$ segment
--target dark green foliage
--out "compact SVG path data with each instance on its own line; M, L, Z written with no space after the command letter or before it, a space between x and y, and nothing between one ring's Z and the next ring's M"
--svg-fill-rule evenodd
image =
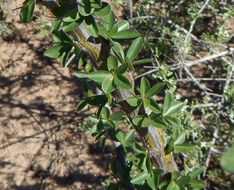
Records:
M117 152L114 157L111 168L115 179L111 178L106 181L106 189L142 189L146 190L165 189L201 189L205 187L203 183L196 178L200 173L196 169L191 172L177 172L165 175L162 168L156 168L152 158L151 151L144 141L140 142L137 137L139 129L149 127L160 128L169 131L170 137L170 141L166 142L160 141L164 147L167 143L167 152L184 153L192 152L194 146L186 143L187 137L185 133L179 134L183 129L180 119L178 116L184 106L183 102L175 100L170 92L166 93L163 104L161 104L154 98L164 87L166 83L160 82L152 85L146 78L142 77L140 82L139 93L137 91L129 74L133 69L133 64L140 64L143 62L148 62L152 59L136 60L143 46L143 39L138 31L130 27L129 22L125 20L115 21L117 20L109 4L98 0L83 0L79 2L77 6L69 11L69 2L64 0L60 0L58 6L53 10L58 19L53 22L53 33L54 45L45 51L45 55L51 58L59 58L62 66L65 67L71 62L73 55L78 58L77 64L78 70L75 75L84 82L92 81L99 90L98 94L90 87L89 91L84 99L80 100L77 106L79 112L87 106L94 106L98 108L95 116L90 118L94 126L89 132L104 144L107 139L121 145L116 149L121 149L124 156L120 159ZM110 48L109 54L101 60L93 55L96 47L90 47L91 43L83 39L78 34L81 25L85 27L94 40L109 44ZM124 110L115 112L113 108L120 107L122 102L118 102L115 98L117 90L127 90L133 95L124 101L135 111L139 109L142 114L132 117ZM26 0L21 12L21 17L22 21L27 22L31 20L35 4L34 0ZM128 126L123 130L123 125ZM158 154L164 154L163 151Z

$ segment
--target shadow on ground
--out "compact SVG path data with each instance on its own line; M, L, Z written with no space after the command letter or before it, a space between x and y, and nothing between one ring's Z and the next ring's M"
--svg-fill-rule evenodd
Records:
M94 140L87 137L78 126L89 113L88 112L82 113L75 111L77 100L83 97L83 93L84 89L78 79L74 77L72 69L63 71L58 63L43 56L43 51L47 48L50 43L46 37L42 38L35 31L35 23L23 26L13 19L11 21L14 26L15 34L13 39L9 41L1 40L0 51L0 142L0 189L20 190L65 189L101 189L101 183L108 175L106 163L110 160L110 151L101 152Z

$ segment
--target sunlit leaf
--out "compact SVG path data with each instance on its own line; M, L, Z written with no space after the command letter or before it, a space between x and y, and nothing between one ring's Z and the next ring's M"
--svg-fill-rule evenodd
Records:
M89 16L94 10L95 9L91 7L91 3L90 0L80 0L79 3L78 7L79 13L83 16Z
M141 173L136 176L132 178L131 183L134 184L142 184L147 178L149 174L144 172L142 173Z
M159 93L162 88L164 87L164 83L158 83L154 85L148 90L147 91L145 95L147 96L145 97L151 97Z
M181 190L178 184L177 184L173 181L168 185L167 190Z
M102 83L102 87L103 91L107 93L111 93L114 89L113 82L113 77L108 78L110 77L106 78Z
M112 41L113 48L112 46L112 48L115 54L120 60L124 60L124 53L123 48L119 42L116 42Z
M94 13L96 16L100 16L101 17L109 15L111 11L111 8L109 4L105 2L104 3L103 1L102 6L101 8L94 11Z
M234 173L234 146L231 147L231 148L226 151L223 155L221 159L221 166L222 166L224 170Z
M139 106L141 102L140 101L137 97L131 97L126 100L129 105L133 107L135 107Z
M206 186L204 182L200 180L194 180L189 183L192 189L204 189Z
M143 38L141 37L137 38L136 38L131 45L128 50L127 53L126 57L127 57L132 61L136 58L142 47L143 43Z
M98 27L96 23L94 18L91 16L88 17L87 18L86 16L85 21L87 25L87 29L90 35L91 35L96 38L98 37Z
M107 67L109 71L114 70L116 70L118 66L118 61L116 57L114 55L110 55L107 60Z
M132 86L131 82L124 76L122 75L118 75L118 76L114 78L114 84L118 87L126 89L130 89Z
M116 71L117 74L120 75L124 74L127 70L128 68L128 64L123 64L117 68Z
M174 141L174 145L176 145L183 144L185 141L186 134L183 132L184 133L180 134L178 138Z
M183 102L176 101L173 99L172 98L170 94L168 93L167 93L164 100L163 111L163 116L168 116L176 113L184 106Z
M144 97L146 93L146 91L148 91L150 87L150 84L148 80L144 77L141 78L140 89L140 93L142 97Z
M111 115L109 119L115 121L121 120L124 114L122 111L119 111L115 112Z
M174 151L175 153L179 153L184 152L182 153L187 153L193 150L194 148L194 146L189 144L183 144L181 145L175 145L174 147Z
M28 22L30 22L32 19L32 17L36 3L36 0L26 0L25 2L24 0L23 6L21 10L20 17L21 21L25 23Z
M53 46L47 49L44 53L45 56L52 58L56 58L60 56L61 55L61 51L62 47L61 45L57 45Z
M192 180L193 179L197 178L201 173L202 175L202 173L204 170L204 168L202 167L198 168L195 168L191 173L190 171L189 176Z
M111 38L116 39L128 39L135 38L140 36L140 33L134 30L130 29L122 31L119 32L116 32L112 34L111 32L110 36Z
M68 32L73 30L79 27L80 25L83 21L83 19L80 19L74 22L68 23L67 23L63 25L63 30L64 32Z
M77 72L76 75L79 78L88 78L92 80L96 81L96 82L101 84L106 78L110 78L112 75L112 74L106 71L98 70L100 71L94 71L90 73Z
M115 22L115 16L113 12L112 10L108 15L104 16L103 15L101 19L104 21L102 23L105 29L108 31L112 28Z

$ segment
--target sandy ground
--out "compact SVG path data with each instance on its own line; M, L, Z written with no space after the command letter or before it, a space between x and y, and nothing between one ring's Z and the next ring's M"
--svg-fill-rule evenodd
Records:
M7 6L7 21L14 35L11 39L0 38L0 190L47 190L54 189L58 190L73 189L102 189L101 182L107 175L105 162L109 157L108 153L104 154L100 153L99 148L95 143L93 139L87 138L78 126L85 114L75 112L76 102L82 95L82 89L77 79L72 75L72 71L66 70L64 72L58 63L44 57L43 52L50 43L47 38L37 32L38 22L25 25L19 24L19 10L11 11L15 8L20 7L22 0L10 1Z

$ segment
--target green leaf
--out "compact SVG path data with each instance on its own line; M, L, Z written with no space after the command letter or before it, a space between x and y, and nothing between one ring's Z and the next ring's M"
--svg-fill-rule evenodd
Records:
M111 10L110 14L102 17L103 23L102 22L103 25L106 29L108 31L112 28L115 22L115 16L113 12Z
M53 30L53 35L52 35L54 42L63 42L66 43L64 42L68 43L72 43L72 40L64 31L60 30L59 31L55 30L54 32Z
M132 119L132 123L136 126L141 126L144 119L144 117L142 116L137 116Z
M124 74L127 70L128 68L128 64L123 64L116 69L116 74L120 75Z
M156 127L154 124L154 121L150 118L147 117L143 119L141 126L144 127L148 127L152 125Z
M129 29L129 25L128 21L124 20L121 20L117 22L114 26L115 27L116 25L117 29L117 32L125 31L125 30Z
M104 95L99 95L95 96L92 96L87 98L86 101L88 104L93 105L105 105L107 102L107 97Z
M221 165L224 170L234 173L234 146L231 147L231 148L226 151L223 155L221 159Z
M109 78L113 75L107 71L104 71L100 70L98 71L94 71L90 73L87 73L77 72L76 75L78 78L88 78L95 81L100 84L107 78Z
M153 59L143 59L135 61L134 62L133 64L136 65L141 65L149 63L152 63L153 61Z
M108 108L106 107L102 107L100 113L101 118L106 119L104 120L108 120L108 119L110 116L110 112Z
M102 37L107 40L108 38L108 34L107 36L108 31L107 30L103 25L104 24L98 23L96 23L98 28L98 34Z
M116 42L112 41L112 46L113 44L112 48L115 54L120 60L124 60L124 53L123 48L119 42Z
M21 8L20 18L22 22L26 23L31 21L34 10L36 4L36 0L27 0L25 1L24 1L22 9Z
M107 60L107 65L108 71L115 70L116 70L118 66L118 62L117 58L113 55L110 55Z
M160 177L161 172L162 174L161 170L155 169L157 170L153 170L152 174L147 178L147 182L149 186L150 186L152 190L157 190L158 188Z
M141 184L147 179L149 174L144 172L142 173L141 173L136 176L132 178L131 183L134 184Z
M78 20L74 22L68 23L64 23L63 27L63 31L66 32L72 31L73 30L79 27L80 25L83 21L82 17L81 19Z
M60 56L62 52L61 53L62 46L60 45L57 45L53 46L47 49L44 53L45 56L52 58L56 58Z
M59 19L57 20L53 20L52 23L52 30L58 30L62 23L63 22Z
M87 25L87 29L90 35L91 35L96 38L98 37L98 27L96 23L94 18L92 17L94 16L88 16L90 17L86 17L85 20L85 21Z
M165 189L165 187L167 187L169 185L170 181L166 180L167 181L162 181L159 185L159 189L162 190L160 189Z
M179 135L179 137L175 140L173 144L176 145L182 144L186 141L185 140L186 135L184 131L183 133Z
M57 18L61 18L61 20L63 16L68 12L65 8L65 6L61 6L57 5L53 8L53 13Z
M146 96L147 97L151 97L159 93L162 88L164 87L164 83L160 83L153 85L148 91L147 89Z
M180 185L182 187L186 185L190 182L191 178L188 176L181 176L177 182L179 186Z
M194 148L194 146L192 145L187 144L184 144L180 145L175 145L174 147L174 151L175 153L179 153L184 152L182 153L187 153L193 150Z
M167 190L180 190L179 184L178 186L174 181L172 181L167 188Z
M202 166L201 168L197 168L193 170L193 171L188 174L191 179L195 179L196 178L201 174L203 174L201 173L205 170L204 169Z
M133 107L135 107L139 106L141 102L140 101L137 97L131 97L126 100L129 105Z
M167 127L164 121L159 118L158 117L158 116L152 113L151 113L149 117L151 120L151 124L153 127L162 128L166 128Z
M175 171L171 174L171 178L172 182L173 180L177 180L180 176L180 172L176 171Z
M166 117L164 116L169 116L178 112L183 106L184 105L183 102L176 101L172 99L171 95L168 93L167 93L164 100L163 111L163 116Z
M124 114L122 111L116 111L118 112L114 112L110 117L109 120L116 121L121 120Z
M91 7L91 3L90 0L83 0L79 1L78 9L80 14L83 16L87 16L91 15L94 10L95 9Z
M161 110L157 103L152 99L151 98L147 98L149 99L148 107L152 112L156 114L160 114L161 112Z
M79 13L78 8L74 8L74 9L70 11L66 14L64 16L62 19L64 22L73 22L79 19L80 17Z
M101 8L94 11L94 14L97 16L103 17L104 16L110 15L111 9L110 5L108 3L104 2L103 1L102 6Z
M101 0L90 0L91 4L91 8L92 7L96 9L100 9L102 5L102 4Z
M120 141L118 142L123 142L125 138L125 134L122 130L118 130L116 133L116 138Z
M194 180L189 183L193 190L194 189L204 189L206 187L205 183L199 180Z
M110 77L106 78L102 83L102 90L106 93L110 93L115 89L113 85L113 77L108 78Z
M166 120L171 127L176 128L180 128L181 126L180 120L178 118L174 117L165 117L164 119Z
M141 37L137 38L136 38L131 45L128 50L127 53L126 57L127 57L132 61L136 58L142 47L143 43L143 38Z
M148 80L144 77L141 78L140 87L140 93L142 97L144 97L146 93L149 89L150 88L150 84Z
M87 62L87 64L85 66L85 71L88 73L92 71L93 69L93 64L91 62Z
M142 99L144 108L146 109L148 107L150 103L150 99L145 97L140 98Z
M135 131L133 128L132 130L128 132L125 136L124 141L121 143L125 146L130 146L134 143Z
M61 50L62 54L60 57L60 63L63 68L64 68L67 61L70 57L71 55L71 50L70 52L71 48L72 47L66 46L68 47L62 47L63 50Z
M84 100L80 100L77 106L77 111L81 111L87 104L88 103Z
M126 30L114 33L115 34L110 34L110 37L114 39L128 39L135 38L140 36L140 33L135 30L131 29L127 29L129 30Z
M132 86L131 82L124 76L122 75L117 75L114 79L114 84L118 87L126 89L130 89Z

